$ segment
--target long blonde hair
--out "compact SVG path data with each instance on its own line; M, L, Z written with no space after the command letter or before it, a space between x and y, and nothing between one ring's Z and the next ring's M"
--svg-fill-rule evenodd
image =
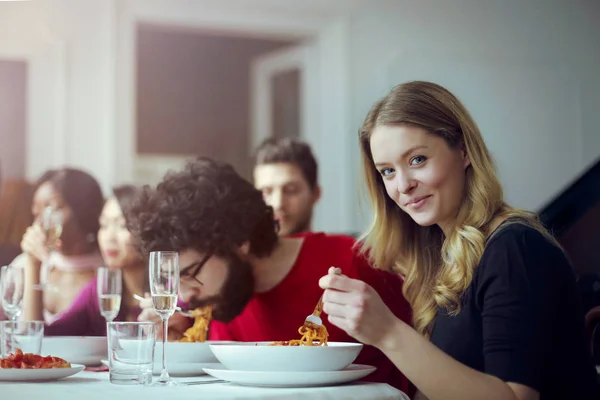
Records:
M414 328L424 335L429 337L438 308L444 308L454 315L461 310L461 297L471 283L475 269L483 254L487 237L493 228L491 223L497 216L516 217L547 235L545 230L532 213L511 207L504 202L502 187L496 175L493 161L475 122L461 102L445 88L429 82L415 81L396 86L370 109L359 132L363 170L373 212L373 218L369 228L362 236L362 249L378 268L399 273L404 279L403 293L412 306ZM382 125L404 125L421 127L431 134L441 136L451 148L462 148L471 162L466 171L465 193L458 213L454 231L446 238L438 226L423 227L417 224L388 197L380 173L375 169L370 147L370 137L374 128Z

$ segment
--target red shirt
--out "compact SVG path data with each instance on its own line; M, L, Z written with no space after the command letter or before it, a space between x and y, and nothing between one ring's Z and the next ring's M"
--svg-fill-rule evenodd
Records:
M213 321L211 325L210 340L261 341L279 341L299 338L298 329L312 311L323 292L318 285L319 279L328 273L329 266L341 268L343 274L349 277L362 280L372 286L395 315L408 323L410 322L410 307L402 294L402 280L395 275L374 269L367 262L354 248L355 241L352 237L337 235L328 235L321 233L309 233L300 235L305 238L296 262L288 274L279 285L267 292L255 294L242 313L229 323ZM355 363L376 366L377 370L364 379L372 381L387 383L409 394L410 390L408 381L385 355L373 346L364 346ZM341 342L355 342L357 341L327 321L327 317L322 315L322 319L328 331L330 341Z

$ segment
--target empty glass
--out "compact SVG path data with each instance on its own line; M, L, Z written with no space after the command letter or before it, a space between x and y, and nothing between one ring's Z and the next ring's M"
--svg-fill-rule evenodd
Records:
M0 324L0 351L1 357L5 357L15 352L17 348L21 349L23 353L27 353L40 354L44 332L44 323L41 321L2 321Z
M155 328L156 325L152 322L107 322L108 331L109 361L109 366L110 382L116 384L132 385L137 384L142 384L146 385L152 383L152 375L154 356L155 337L156 333Z
M0 290L2 306L5 314L11 320L16 320L20 315L22 311L22 304L24 289L24 268L12 266L8 266L3 266L0 271Z

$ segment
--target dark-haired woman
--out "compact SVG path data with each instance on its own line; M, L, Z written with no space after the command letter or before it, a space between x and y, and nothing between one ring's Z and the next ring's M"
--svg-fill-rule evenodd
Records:
M137 192L137 188L130 186L121 186L113 189L113 195L106 200L99 219L100 227L97 234L100 251L104 259L104 265L111 269L121 269L123 278L123 289L121 306L116 321L135 321L140 310L133 296L134 292L140 294L147 291L147 269L142 258L132 245L131 235L127 227L127 218L129 207ZM106 334L106 322L99 309L96 279L92 279L81 290L70 307L57 319L45 327L45 335L78 335L101 336Z
M55 321L72 303L74 299L81 290L95 275L97 268L103 264L96 237L99 226L98 220L104 201L101 189L95 178L83 171L71 168L47 171L38 181L34 194L32 209L35 221L27 230L21 242L23 253L14 260L12 265L21 266L25 272L24 317L29 320L44 320L49 324Z

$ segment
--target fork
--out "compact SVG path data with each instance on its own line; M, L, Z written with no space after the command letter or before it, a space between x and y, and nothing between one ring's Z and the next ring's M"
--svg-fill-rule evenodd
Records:
M324 292L318 301L312 314L306 317L305 321L303 325L306 328L315 329L319 329L322 325L322 321L319 315L322 313L323 303L323 298Z
M320 317L323 310L323 300L324 292L323 292L312 314L306 317L305 321L303 325L304 327L312 329L319 329L323 323ZM339 275L341 272L339 268L336 268L334 274Z
M214 379L212 380L193 381L183 382L184 385L198 385L216 383L223 383L227 381L220 379Z
M182 315L189 318L194 317L194 315L190 312L183 311L181 307L177 306L176 305L175 311L176 311ZM135 300L141 301L145 300L145 298L139 295L134 293L133 296Z

